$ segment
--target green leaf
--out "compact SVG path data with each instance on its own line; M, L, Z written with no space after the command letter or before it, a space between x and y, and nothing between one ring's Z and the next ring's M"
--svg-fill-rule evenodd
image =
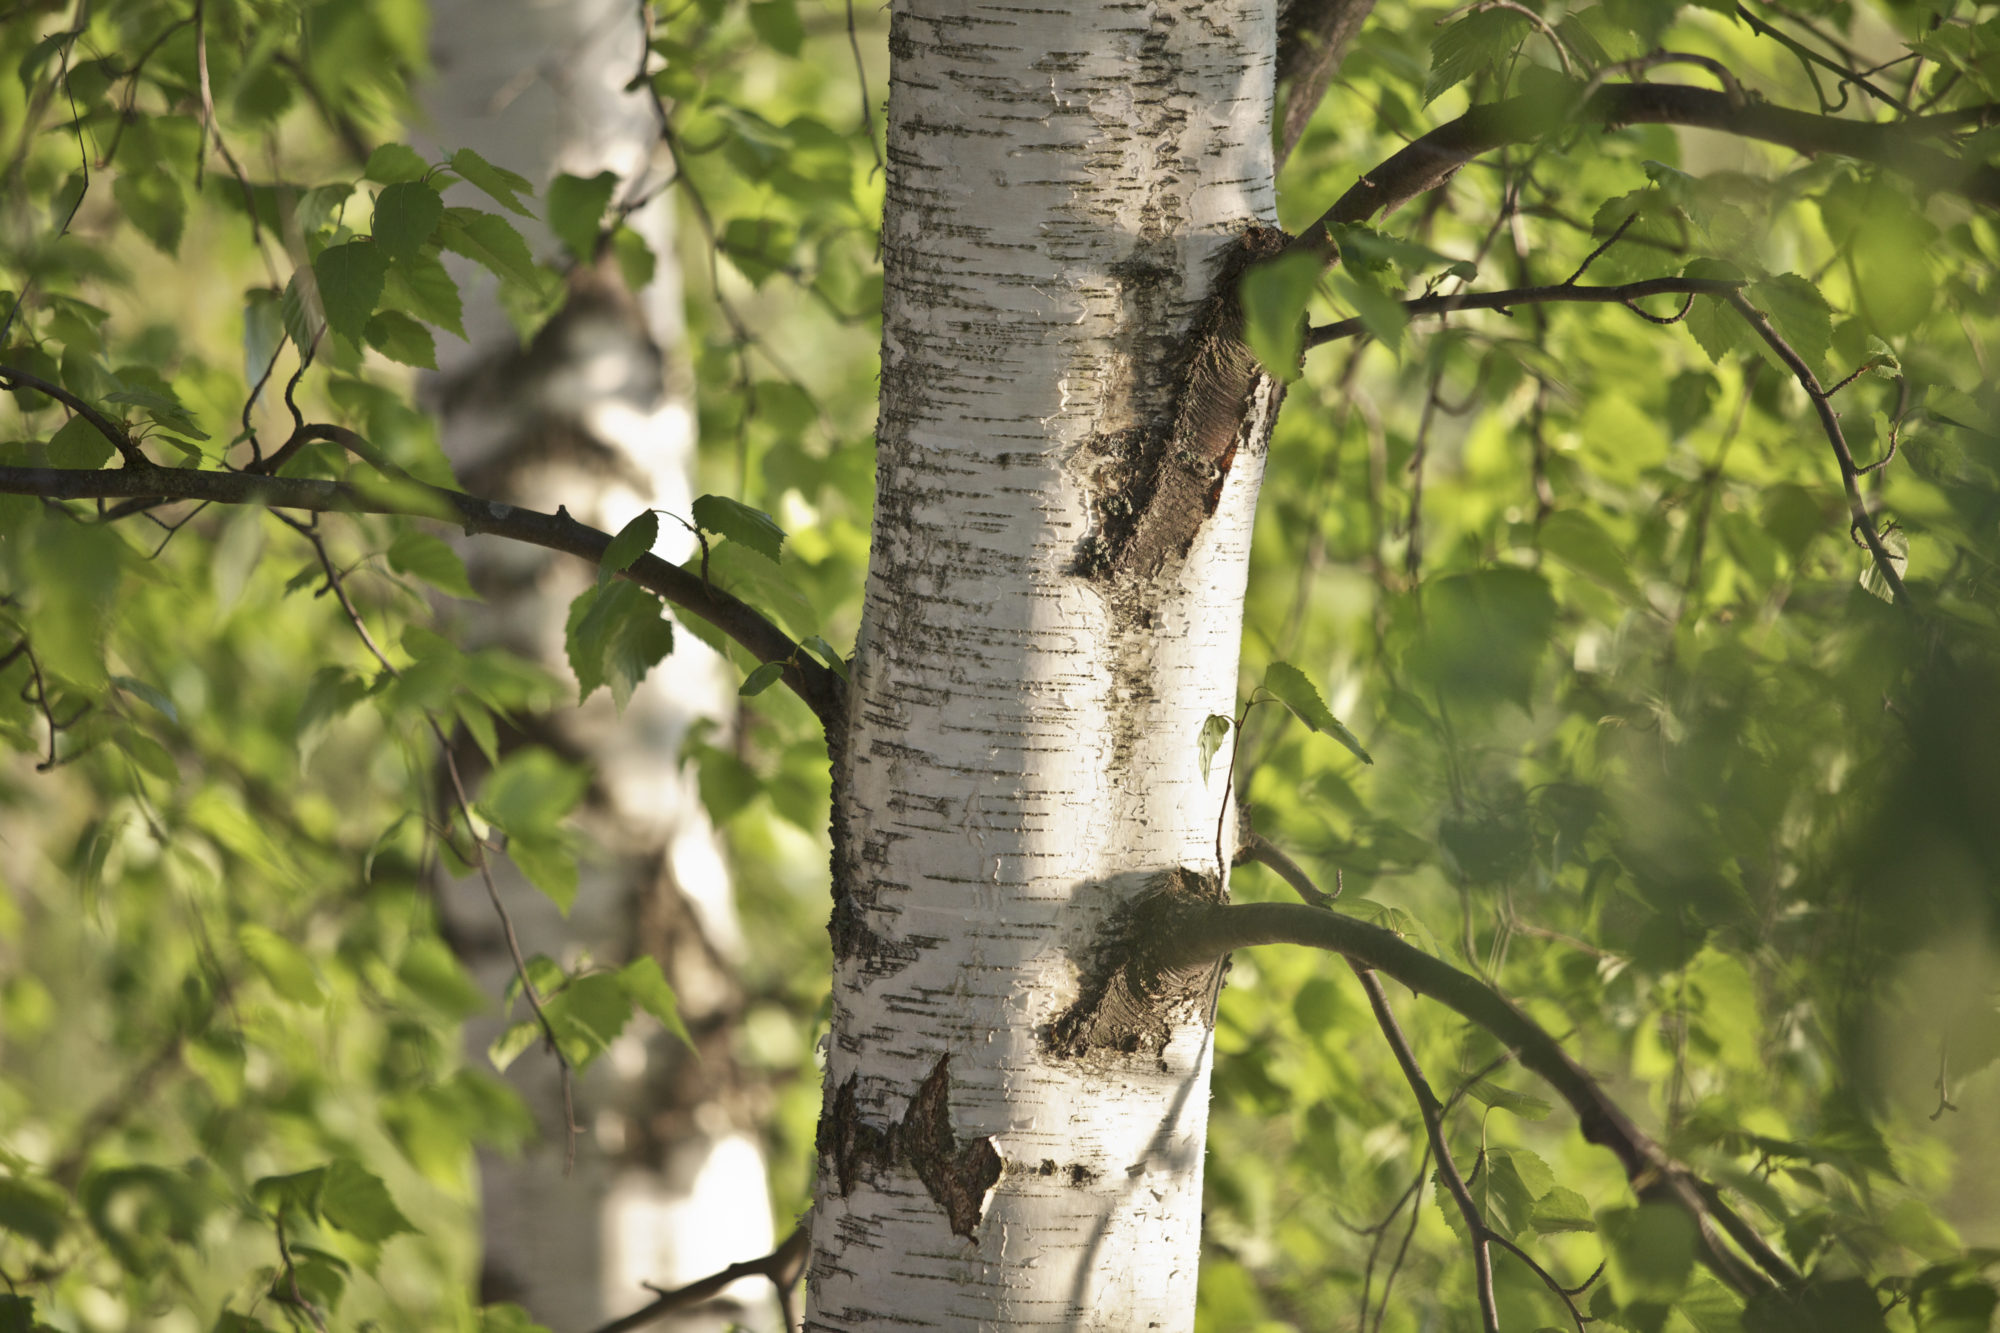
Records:
M420 255L411 260L392 263L388 270L382 302L383 306L396 309L464 338L465 334L462 319L462 302L457 284L439 259L433 255Z
M74 416L49 439L48 454L50 464L55 467L92 470L102 467L116 453L113 444L93 425L81 416Z
M396 310L381 310L369 319L363 329L366 342L391 360L414 367L437 370L435 345L430 331L408 315Z
M1612 1292L1621 1305L1644 1304L1670 1305L1681 1295L1692 1272L1696 1237L1693 1223L1684 1212L1668 1203L1650 1202L1635 1207L1605 1210L1598 1217L1599 1232L1604 1236L1607 1269Z
M1268 374L1285 383L1298 379L1301 372L1306 307L1313 294L1323 261L1315 255L1293 252L1251 267L1239 281L1238 296L1243 313L1245 342Z
M1372 758L1351 731L1330 712L1316 687L1297 667L1282 661L1275 661L1268 667L1261 688L1283 704L1312 730L1332 736L1365 763L1372 764Z
M386 1187L380 1179L348 1158L335 1159L327 1169L320 1195L321 1214L327 1223L370 1244L379 1244L394 1235L416 1230L395 1206Z
M1884 602L1894 602L1894 591L1883 573L1880 563L1864 548L1864 562L1859 577L1860 587ZM1904 533L1894 528L1887 528L1877 534L1888 557L1888 564L1900 578L1906 575L1908 564L1908 540Z
M588 263L595 257L602 219L618 183L616 175L608 170L587 179L560 173L549 186L546 207L549 228L575 259Z
M656 1019L691 1050L695 1050L693 1040L679 1012L677 997L665 977L657 960L649 955L635 959L615 974L631 1000Z
M752 697L761 693L782 677L787 662L782 661L773 661L763 663L750 673L739 689L739 695L743 697Z
M179 722L179 716L173 700L159 689L145 682L127 675L114 674L109 677L110 683L118 689L133 694L172 721Z
M1544 550L1572 567L1629 596L1637 596L1637 588L1628 569L1624 551L1596 521L1580 509L1560 509L1548 515L1538 533L1538 540Z
M648 509L638 514L623 527L608 544L599 566L599 584L609 581L614 575L627 569L642 555L650 552L658 537L659 519L655 511Z
M382 249L370 240L357 240L323 250L312 266L324 315L331 330L358 342L362 341L367 323L381 297L387 270L387 259Z
M462 1020L489 1007L487 996L465 970L451 950L435 937L419 936L411 941L397 969L397 978L401 983L435 1009L454 1021Z
M266 372L283 345L286 335L279 290L270 288L253 288L245 292L243 352L245 384L255 385Z
M1564 1186L1557 1185L1552 1187L1534 1203L1528 1214L1529 1224L1537 1234L1554 1234L1568 1232L1593 1232L1596 1228L1588 1202L1579 1192Z
M476 600L477 595L472 587L462 558L444 540L412 529L399 533L385 555L392 570L421 580L453 597Z
M753 0L749 7L749 16L753 28L762 41L787 56L797 56L806 34L793 0Z
M175 256L185 227L187 204L179 182L170 174L156 167L128 172L121 171L113 183L113 194L125 217L158 249L170 257Z
M1785 274L1754 283L1745 291L1746 298L1767 316L1777 331L1815 372L1822 368L1831 340L1831 311L1824 298L1808 280L1795 274Z
M296 1003L317 1006L324 1001L325 995L312 963L302 949L290 940L258 924L245 922L236 929L238 942L247 958L281 996Z
M478 1333L551 1333L547 1328L539 1324L519 1305L507 1303L484 1306L479 1312L480 1320Z
M692 515L698 528L742 543L774 563L781 559L781 550L786 534L767 514L727 497L704 494L692 502Z
M847 662L838 651L823 637L816 635L810 635L801 640L801 646L819 656L831 670L843 680L849 680L849 670Z
M1745 327L1741 318L1723 299L1698 294L1693 299L1684 323L1697 343L1713 361L1720 363L1733 351L1755 336ZM1744 278L1742 271L1732 264L1717 259L1695 259L1683 267L1683 277L1739 282Z
M511 838L555 831L583 797L590 782L588 771L558 759L551 751L539 746L526 746L512 752L486 779L476 809Z
M533 885L553 902L564 915L568 913L578 892L580 880L576 851L572 839L560 834L531 832L519 835L509 833L507 856Z
M61 1190L41 1181L12 1177L0 1177L0 1231L10 1232L33 1242L45 1252L53 1251L62 1234L68 1210L66 1197Z
M1431 43L1431 72L1425 87L1423 102L1426 106L1447 91L1505 57L1527 36L1531 25L1525 17L1507 10L1490 9L1475 12L1441 29Z
M540 1025L532 1020L523 1020L509 1026L488 1045L488 1058L497 1070L504 1072L514 1060L542 1037Z
M513 226L500 216L475 210L453 208L447 210L439 225L437 234L443 246L480 264L503 280L538 290L542 280L524 240Z
M1549 1102L1514 1090L1482 1078L1469 1085L1466 1090L1472 1097L1490 1107L1506 1110L1525 1120L1543 1120L1552 1113L1553 1107Z
M620 224L612 236L612 248L626 287L635 293L652 283L657 267L657 260L647 241L629 226Z
M616 580L588 589L572 603L566 626L566 645L570 666L578 681L580 702L600 687L609 686L618 709L622 710L636 685L654 665L670 653L673 642L672 624L663 617L660 598L627 580Z
M1204 783L1208 783L1213 758L1234 725L1232 717L1211 713L1205 720L1200 730L1198 743L1200 769Z
M424 160L412 148L400 143L385 143L374 149L367 160L363 173L367 179L390 185L418 180L425 175L428 169Z
M572 1063L581 1069L605 1050L631 1020L633 1001L619 977L613 974L597 973L573 979L543 1003L543 1010Z
M264 1177L254 1182L251 1191L253 1200L262 1208L278 1216L295 1213L316 1219L319 1215L319 1200L327 1172L324 1166L297 1173Z
M465 180L486 193L510 211L522 216L531 216L530 210L519 199L518 194L533 194L533 186L529 180L511 171L496 166L469 148L460 148L449 159L450 168Z
M420 180L409 180L390 185L380 192L375 203L372 227L373 240L391 260L413 261L436 232L445 211L439 192Z

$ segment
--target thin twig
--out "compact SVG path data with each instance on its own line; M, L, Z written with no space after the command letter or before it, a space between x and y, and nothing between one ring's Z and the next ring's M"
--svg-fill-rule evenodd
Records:
M1734 280L1705 278L1663 277L1613 285L1578 285L1571 281L1558 284L1483 292L1467 292L1415 298L1400 303L1409 316L1445 316L1463 310L1496 310L1508 314L1514 306L1551 303L1590 303L1627 305L1638 299L1659 295L1704 295L1724 297L1744 285ZM1309 349L1367 332L1362 319L1352 318L1310 328L1304 344ZM1647 319L1674 322L1678 318L1654 316L1634 310Z
M1793 373L1812 403L1834 453L1848 501L1853 531L1859 532L1894 600L1913 615L1905 586L1877 530L1858 485L1860 473L1842 431L1839 420L1811 367L1761 312L1737 290L1723 296Z
M529 971L510 913L500 895L483 841L473 821L471 803L449 740L435 717L426 709L424 718L436 742L470 846L470 855L501 925L517 980L560 1072L566 1136L565 1175L574 1170L576 1146L581 1130L574 1113L572 1064L559 1040ZM309 524L279 516L311 545L328 584L365 648L391 677L400 679L401 673L377 644L349 595L319 532Z

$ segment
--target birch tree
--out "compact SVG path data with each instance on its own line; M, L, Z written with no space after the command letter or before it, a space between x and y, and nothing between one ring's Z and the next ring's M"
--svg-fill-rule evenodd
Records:
M698 1055L670 1033L629 1040L585 1082L551 1061L517 1060L510 1067L539 1123L562 1127L519 1158L489 1152L481 1163L482 1299L515 1301L555 1327L595 1327L646 1302L645 1283L677 1287L773 1246L766 1177L744 1080L726 1040L744 1005L734 970L746 949L718 839L678 758L695 720L727 718L733 694L712 651L690 643L618 710L604 694L534 724L594 773L579 827L610 863L583 867L567 914L504 867L496 877L522 950L558 959L578 949L617 967L649 952L658 958L702 1047ZM626 86L644 51L645 30L626 4L435 6L424 141L443 156L465 147L566 195L618 191L626 234L656 257L638 292L593 224L580 240L574 215L553 218L580 248L559 310L525 348L487 273L460 258L451 273L467 297L467 344L447 343L428 396L439 408L444 452L468 486L511 503L559 502L586 523L616 531L645 510L688 511L695 422L670 196L660 194L656 128L648 98ZM526 551L468 543L463 553L480 600L461 620L468 641L504 645L565 674L564 623L589 574ZM513 976L506 932L478 875L449 877L441 898L445 926L481 985L498 994ZM746 1283L726 1294L737 1317L776 1318L767 1283ZM468 1048L481 1059L507 1026L493 1020L468 1025ZM665 1326L720 1329L725 1315L713 1307ZM562 252L554 232L528 232L537 253ZM461 738L458 763L473 765L478 747Z
M476 1004L423 914L373 890L298 899L293 886L445 866L471 877L507 861L559 904L575 894L578 775L551 752L490 739L549 698L542 677L431 632L394 576L456 588L464 572L424 523L569 554L597 572L571 608L563 647L582 690L626 695L683 632L731 653L762 741L694 748L711 813L820 811L798 768L818 727L830 765L831 982L810 1216L791 1241L659 1297L622 1328L754 1275L788 1291L805 1258L806 1327L1275 1327L1982 1328L1995 1309L1983 1151L1954 1114L1988 1096L2000 1039L1993 1008L1993 405L1985 378L2000 181L1991 159L1993 25L1985 9L1488 4L1442 14L1308 0L1037 11L905 0L891 10L879 175L865 27L848 11L706 1L658 15L634 74L710 274L696 351L736 491L623 521L469 490L363 351L424 365L461 312L443 252L481 264L531 328L557 292L514 229L535 184L478 153L370 152L361 182L264 182L229 147L282 118L242 15L51 24L21 57L41 138L16 155L61 216L20 244L22 337L0 369L23 423L0 472L4 511L14 739L44 767L83 774L74 873L120 905L111 977L131 993L180 995L172 1022L114 1027L128 1074L33 1113L3 1200L36 1289L7 1312L144 1303L170 1282L230 1328L390 1314L409 1273L449 1270L448 1231L413 1224L416 1172L520 1117L489 1080L425 1053ZM360 783L337 819L323 763L284 801L248 716L273 686L221 655L155 666L160 623L239 625L183 561L242 566L259 521L195 520L146 580L124 534L188 501L263 506L337 615L318 618L267 575L268 631L295 645L352 636L312 681L282 757L366 700L376 718L332 743L428 763L453 725L495 766L402 819ZM247 296L241 377L112 327L83 300L115 280L70 234L93 172L115 172L118 218L173 253L193 161L270 277ZM514 955L507 1048L579 1069L677 1003L656 971ZM846 653L854 439L822 371L847 364L865 270L880 189L881 348L866 586ZM365 38L409 60L408 34L383 17L276 28L327 131L388 113L330 89L324 61ZM334 1111L300 1045L368 1068L384 1096ZM190 1126L148 1133L133 1109L183 1064ZM63 121L86 40L120 50ZM607 196L577 235L638 254ZM858 67L860 106L840 132L822 93ZM513 1330L541 1312L493 1304L453 1318ZM125 158L85 129L145 124ZM654 550L675 519L695 545L676 562Z

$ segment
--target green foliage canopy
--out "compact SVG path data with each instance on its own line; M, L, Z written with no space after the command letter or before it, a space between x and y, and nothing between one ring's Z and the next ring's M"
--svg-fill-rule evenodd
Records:
M1369 19L1280 176L1282 220L1340 262L1253 271L1241 292L1252 349L1293 383L1270 458L1245 635L1245 699L1282 701L1203 731L1267 838L1340 903L1515 996L1683 1160L1720 1185L1807 1281L1791 1296L1742 1303L1700 1267L1686 1214L1645 1199L1484 1029L1392 996L1443 1102L1442 1128L1483 1226L1574 1288L1581 1311L1627 1329L1988 1329L1997 1298L2000 980L2000 399L1994 395L1996 7L1962 1L1392 6ZM429 514L453 479L408 381L464 325L447 253L489 272L525 333L551 313L565 266L606 247L633 284L684 263L707 473L699 570L801 645L781 661L746 652L692 616L674 623L735 653L747 696L744 746L691 742L703 800L731 839L764 949L742 1050L776 1086L777 1209L802 1206L810 1168L827 778L814 716L776 681L844 671L865 557L881 165L868 116L886 61L841 5L702 0L658 13L649 67L691 239L685 256L653 256L621 220L635 184L606 177L530 181L465 149L430 159L399 141L423 58L413 5L230 3L18 6L0 32L2 468L255 474L351 487L351 514L0 497L0 734L21 757L0 772L0 1328L522 1327L522 1315L469 1302L468 1148L535 1134L505 1083L458 1051L457 1024L484 1005L514 1006L490 1063L533 1058L544 1035L581 1069L629 1022L679 1021L659 969L532 961L512 996L481 996L439 938L425 885L440 864L464 872L489 829L552 898L575 892L577 770L519 740L522 720L570 700L541 670L455 644L434 605L471 589ZM1202 1317L1215 1329L1470 1326L1478 1308L1465 1223L1367 1004L1319 955L1241 955L1219 1014ZM569 623L574 676L624 700L674 642L658 590L626 578L657 529L616 535ZM1465 110L1543 107L1406 209L1312 230L1357 176ZM1722 88L1720 119L1795 107L1853 153L1586 116L1600 92L1690 71ZM1494 1297L1506 1328L1562 1325L1572 1312L1522 1261L1499 1254ZM437 737L459 731L490 763L465 809L436 796ZM1289 895L1279 877L1244 868L1239 898ZM515 222L540 215L562 249L533 254ZM1652 295L1582 301L1575 289L1652 282ZM338 583L378 655L324 592Z

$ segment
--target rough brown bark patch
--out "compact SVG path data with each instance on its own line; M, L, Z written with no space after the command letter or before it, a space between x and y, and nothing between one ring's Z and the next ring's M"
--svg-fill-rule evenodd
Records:
M1185 967L1163 965L1156 941L1170 937L1174 912L1188 902L1215 903L1225 900L1220 883L1213 875L1178 867L1158 875L1150 891L1134 902L1108 930L1105 939L1085 969L1077 1000L1049 1026L1045 1045L1055 1055L1077 1059L1091 1054L1148 1055L1158 1057L1180 1025L1197 1020L1211 1026L1226 960Z
M1110 460L1094 479L1096 532L1079 561L1081 572L1117 582L1129 576L1151 577L1170 560L1185 554L1203 523L1213 514L1239 445L1262 369L1242 339L1242 319L1237 294L1238 281L1252 264L1280 253L1290 240L1282 230L1252 225L1220 261L1212 295L1187 335L1175 372L1177 387L1171 419L1164 428L1129 433L1106 444Z
M949 1054L940 1057L912 1098L901 1120L884 1129L867 1124L861 1116L854 1076L843 1083L820 1124L818 1152L832 1159L842 1195L849 1194L862 1179L906 1165L944 1210L952 1233L972 1239L983 1214L986 1196L1002 1174L1003 1161L988 1136L960 1142L951 1127L949 1104Z

